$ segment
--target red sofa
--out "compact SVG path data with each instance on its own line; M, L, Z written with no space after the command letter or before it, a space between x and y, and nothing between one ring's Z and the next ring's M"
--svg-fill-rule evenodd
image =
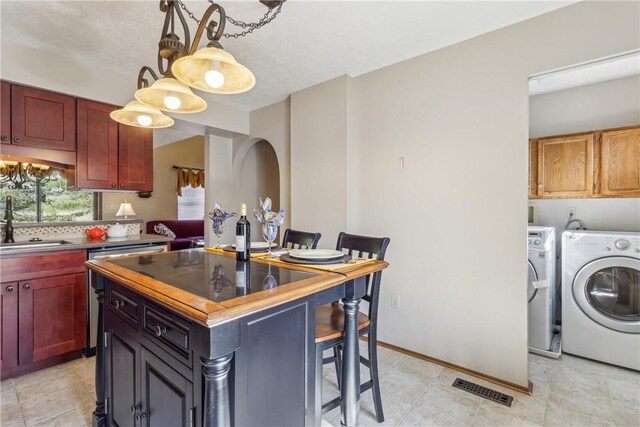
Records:
M147 234L157 234L154 229L155 225L162 223L174 233L176 234L176 238L170 242L168 247L170 251L185 249L191 248L194 241L204 239L204 220L155 220L153 221L148 221L146 227Z

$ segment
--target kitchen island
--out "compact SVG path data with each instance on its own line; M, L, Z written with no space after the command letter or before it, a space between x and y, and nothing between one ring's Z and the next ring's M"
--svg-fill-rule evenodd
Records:
M366 275L387 267L387 262L373 260L332 271L253 258L248 262L236 262L233 254L213 253L202 250L188 250L147 256L137 256L107 261L91 261L86 264L96 277L96 292L100 301L96 379L97 408L94 414L94 425L192 425L201 426L254 425L318 425L320 420L315 374L315 309L336 300L342 300L345 308L345 339L342 376L342 421L344 425L357 425L359 406L359 356L356 317L361 297L366 293Z

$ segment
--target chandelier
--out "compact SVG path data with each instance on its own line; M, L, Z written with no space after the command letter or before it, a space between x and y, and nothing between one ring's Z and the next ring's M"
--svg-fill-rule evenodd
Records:
M51 174L52 170L49 166L24 162L20 162L4 160L0 160L0 184L7 184L8 189L21 189L29 186L29 184L46 183L51 179Z
M220 38L238 38L248 34L272 21L280 13L284 0L273 1L267 0L259 0L269 9L257 23L247 23L235 20L227 16L223 7L209 0L211 4L199 21L182 1L162 0L159 9L166 15L160 41L158 45L158 74L150 66L143 66L139 72L135 100L130 102L123 108L112 112L110 116L113 120L126 125L150 128L164 128L174 125L174 120L163 113L165 111L176 113L196 113L207 109L207 104L205 100L193 93L192 88L210 93L223 94L237 94L249 91L255 84L255 77L249 69L237 62L233 56L222 48ZM199 24L192 43L188 24L181 10ZM242 29L240 33L230 34L224 32L226 21ZM205 30L209 41L205 48L198 48ZM176 26L181 27L184 44L176 32ZM148 75L155 81L150 86ZM212 19L216 12L218 20Z

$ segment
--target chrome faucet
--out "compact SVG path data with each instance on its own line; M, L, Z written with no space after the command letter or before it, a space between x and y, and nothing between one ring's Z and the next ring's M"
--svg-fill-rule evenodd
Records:
M4 219L6 222L4 243L15 243L14 236L13 237L14 228L12 224L13 219L12 198L11 196L7 196L6 199L5 214Z

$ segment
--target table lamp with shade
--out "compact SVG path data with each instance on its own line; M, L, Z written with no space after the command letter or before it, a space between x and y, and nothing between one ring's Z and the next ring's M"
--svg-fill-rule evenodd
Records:
M126 237L127 233L127 225L117 223L110 226L107 233L107 236L112 238L117 237ZM131 203L130 203L125 200L125 202L120 204L119 208L115 215L117 217L123 217L128 220L129 216L135 216L136 214L132 207Z

